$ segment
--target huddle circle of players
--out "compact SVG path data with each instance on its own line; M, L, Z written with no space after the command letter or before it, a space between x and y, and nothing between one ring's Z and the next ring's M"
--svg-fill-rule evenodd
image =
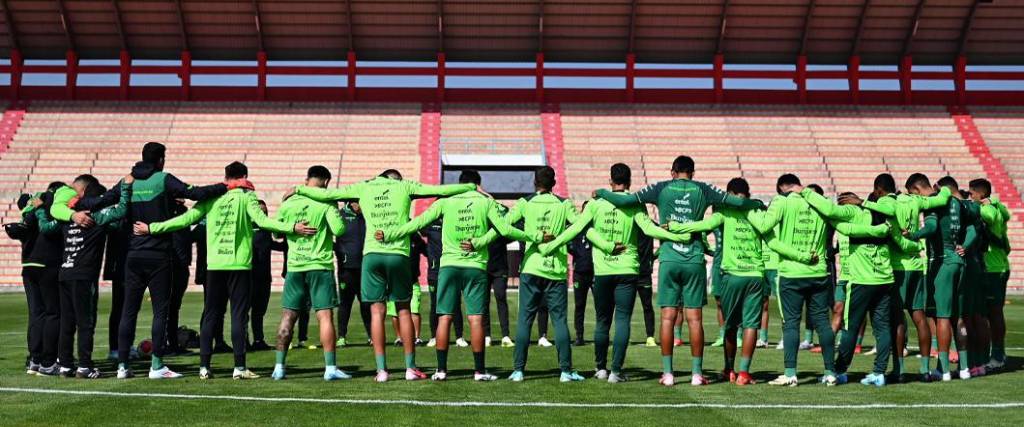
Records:
M823 367L819 382L827 386L843 385L868 317L877 342L873 368L860 383L882 387L888 382L952 380L955 362L962 380L1002 368L1005 362L1003 305L1009 273L1008 209L992 195L990 182L977 178L962 192L952 177L941 178L934 187L923 174L911 175L900 193L891 174L880 174L868 199L844 192L834 202L790 173L778 177L777 194L768 206L752 198L743 178L731 179L725 191L694 179L694 160L682 155L672 163L671 178L630 193L631 170L624 163L610 166L610 189L599 189L580 212L571 201L552 194L555 172L547 166L535 172L536 191L507 209L481 190L479 173L465 170L456 185L427 185L404 179L393 169L370 180L330 190L331 172L320 165L309 168L305 183L290 191L272 219L256 196L245 165L235 162L225 168L225 182L202 187L189 186L164 171L165 146L149 142L131 173L107 191L91 175L80 175L70 186L54 182L46 191L19 199L23 221L5 226L7 233L22 242L23 278L29 304L29 374L100 378L92 358L100 267L115 284L110 341L119 379L134 377L130 362L138 312L148 288L153 310L150 379L180 378L162 360L182 348L175 330L191 254L189 245L183 281L175 240L195 224L205 224L205 296L199 337L201 379L212 379L211 360L229 303L235 379L259 378L246 364L250 308L260 320L257 341L262 344L262 319L269 294L269 255L270 233L286 236L286 274L272 379L287 378L286 358L298 318L310 308L316 313L324 358L324 381L352 378L336 366L337 337L331 311L339 305L339 284L335 280L334 240L347 229L336 203L342 200L359 209L365 224L356 270L339 283L349 307L354 294L367 307L378 383L390 379L385 360L385 318L392 315L405 353L405 380L427 379L415 361L419 293L410 259L410 235L440 220L441 257L431 303L437 315L435 381L447 380L449 331L454 316L469 315L475 381L494 381L484 361L492 279L488 275L489 247L499 238L525 242L520 278L518 328L513 345L505 320L503 346L514 346L512 381L523 381L534 319L551 313L562 383L585 380L573 367L566 315L569 243L591 251L593 275L576 274L592 291L596 308L594 379L622 382L633 308L638 295L650 307L650 266L641 262L643 240L660 239L657 304L661 312L662 385L674 386L673 349L681 344L681 321L689 326L693 386L705 385L702 309L707 303L706 255L713 255L710 286L717 303L725 365L719 381L754 385L750 370L755 347L767 347L768 295L776 295L782 317L784 370L770 385L797 387L797 354L809 343L800 343L801 318L819 338ZM910 321L914 324L921 353L917 376L904 363ZM412 198L441 196L422 215L409 219ZM652 314L648 316L647 346L655 346ZM582 342L582 309L577 309L577 342ZM645 203L657 206L658 223L648 216ZM197 201L186 211L179 199ZM254 271L254 257L266 266Z

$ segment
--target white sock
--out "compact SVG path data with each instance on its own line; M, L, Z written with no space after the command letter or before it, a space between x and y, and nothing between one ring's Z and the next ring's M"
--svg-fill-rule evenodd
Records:
M277 364L275 364L275 370L284 370L284 365L279 363Z

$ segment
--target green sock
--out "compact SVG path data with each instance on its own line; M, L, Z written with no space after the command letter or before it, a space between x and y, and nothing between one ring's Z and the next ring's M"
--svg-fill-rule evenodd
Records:
M675 339L682 340L682 327L680 326L675 326L673 330Z
M767 342L768 340L768 333L766 329L760 329L759 332L759 340Z
M376 354L375 357L376 367L377 371L386 370L386 359L384 354Z
M898 365L899 373L903 374L903 373L907 372L905 370L905 358L899 356L898 361Z
M797 372L795 368L785 368L784 371L784 375L788 377L795 377Z
M921 372L922 374L926 374L930 373L931 369L930 368L930 357L926 357L925 356L921 357Z
M938 351L939 367L943 373L950 373L950 368L949 353L940 351L939 353Z
M832 370L826 369L823 372L823 376L834 376L835 374Z
M838 346L844 333L842 329L840 329L840 330L836 332L835 339L836 340L834 340L837 346Z
M856 343L857 346L861 346L863 341L864 337L863 335L859 335L857 338Z
M335 367L336 365L336 352L334 351L325 351L324 354L325 366L328 367Z
M966 369L970 367L970 358L969 351L965 350L959 350L958 353L959 359L958 364L961 370Z
M443 372L447 372L447 368L448 350L437 350L436 353L438 366L437 364L437 370Z
M663 373L673 373L673 355L663 355L662 357L663 369Z
M750 367L752 361L751 358L747 357L741 357L740 360L739 371L741 372L745 372L749 373Z
M993 344L991 348L991 357L996 360L1001 361L1005 361L1006 356L1005 355L1005 346L1002 344Z
M275 354L275 363L277 364L284 365L286 360L287 352L287 350L283 351L276 351Z
M416 367L415 358L415 354L414 352L412 353L406 353L405 356L405 361L406 369L415 369Z
M702 372L702 366L703 358L701 357L693 357L692 361L692 365L691 372L696 375L697 374L701 374Z
M803 337L803 341L807 342L811 342L813 339L813 331L809 329L808 329L804 331Z
M938 347L937 337L935 337L933 336L931 340L931 348L933 349L937 349Z
M162 358L158 356L154 355L152 356L151 357L151 369L156 370L163 368L164 364L163 366Z
M725 369L728 370L733 370L735 365L735 359L733 358L725 358Z

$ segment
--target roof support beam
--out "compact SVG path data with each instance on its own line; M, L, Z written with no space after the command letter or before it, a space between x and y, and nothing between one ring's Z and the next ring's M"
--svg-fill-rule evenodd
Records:
M56 4L62 27L64 31L66 40L66 46L68 51L75 51L75 45L70 22L67 15L64 0L57 0Z
M118 36L120 41L121 47L121 51L126 52L129 50L128 45L123 26L121 14L118 2L118 0L111 0L111 4L116 28Z
M260 9L258 0L252 0L254 24L255 26L257 36L258 52L264 52L264 38L262 30Z
M860 15L858 19L858 26L851 46L850 55L851 57L859 55L860 51L861 42L866 26L866 17L871 5L871 0L864 0Z
M351 4L351 0L345 0L346 15L347 31L348 45L350 53L355 52L354 40L353 25L353 17Z
M807 42L809 34L810 26L816 5L816 0L810 0L808 4L804 22L804 26L802 32L799 52L797 56L806 56L806 50Z
M637 9L638 0L634 0L631 2L629 22L628 43L628 47L627 54L633 54L635 50L635 33Z
M908 56L912 48L913 39L917 32L921 15L925 4L925 0L918 0L910 29L909 29L904 41L901 56Z
M977 10L981 0L975 0L972 5L968 15L965 20L958 38L958 57L965 56L967 43L970 31L973 25Z
M437 18L437 32L438 42L437 40L438 48L437 52L444 52L445 43L444 42L444 4L443 0L437 0L437 6L436 10Z
M8 32L9 43L12 50L20 50L15 24L10 9L8 0L0 0L0 4L2 4L5 21Z
M727 14L729 6L729 0L723 0L722 8L719 25L719 33L716 45L715 52L717 56L723 54L723 47L727 24Z
M182 0L175 0L175 5L178 18L179 27L181 44L181 51L189 51L188 36L187 38L185 19L182 4Z
M539 5L538 14L538 53L544 53L544 14L545 4L544 0L539 0L538 7Z

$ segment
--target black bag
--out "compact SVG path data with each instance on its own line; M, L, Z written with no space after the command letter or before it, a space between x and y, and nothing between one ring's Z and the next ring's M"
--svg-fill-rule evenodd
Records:
M186 326L180 326L177 331L178 343L186 348L199 348L199 335L197 331L190 329Z
M29 226L23 223L20 222L16 223L11 223L3 224L3 227L6 234L12 239L20 241L24 241L28 239L29 235Z

